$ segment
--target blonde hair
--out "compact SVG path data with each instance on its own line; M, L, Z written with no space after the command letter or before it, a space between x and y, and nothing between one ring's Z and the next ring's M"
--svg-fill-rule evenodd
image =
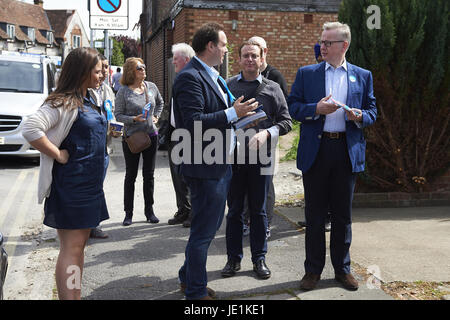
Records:
M345 24L338 22L326 22L323 26L323 31L330 30L336 30L338 34L341 38L341 40L347 41L350 46L351 40L351 34L350 27L346 24Z
M255 36L251 37L248 41L250 42L254 42L258 43L261 48L263 49L267 49L267 44L265 40L261 37L257 36Z
M127 58L123 66L123 72L122 76L120 80L120 83L127 86L132 84L135 82L136 78L135 72L138 64L144 64L144 62L141 58L133 57L129 57L131 58Z

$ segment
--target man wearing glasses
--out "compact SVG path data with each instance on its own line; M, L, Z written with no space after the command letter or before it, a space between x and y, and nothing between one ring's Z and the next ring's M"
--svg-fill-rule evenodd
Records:
M292 117L301 122L300 137L298 148L297 167L302 170L305 195L305 215L307 224L305 242L306 259L304 264L305 274L300 283L300 289L310 290L316 287L325 264L326 248L324 223L329 209L331 213L330 253L336 279L348 290L358 290L358 281L351 275L349 250L351 242L351 210L356 174L364 170L365 158L365 142L362 129L374 123L377 115L376 102L373 92L373 81L371 72L348 63L345 56L351 41L350 26L337 22L324 24L320 43L320 51L324 61L319 64L310 65L299 69L288 100L289 111Z

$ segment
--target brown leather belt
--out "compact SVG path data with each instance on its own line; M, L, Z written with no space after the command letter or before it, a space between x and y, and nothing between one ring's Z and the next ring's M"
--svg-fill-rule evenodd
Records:
M324 130L323 135L324 136L331 139L344 139L345 137L345 132L325 132Z

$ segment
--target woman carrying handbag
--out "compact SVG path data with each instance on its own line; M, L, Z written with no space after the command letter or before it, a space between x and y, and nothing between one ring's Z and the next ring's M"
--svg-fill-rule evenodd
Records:
M154 197L154 173L158 143L158 132L155 125L163 109L164 102L158 89L154 83L145 81L146 75L146 67L141 58L128 58L123 67L123 74L120 82L122 86L116 95L115 106L115 116L118 122L124 122L124 139L122 143L126 166L126 171L124 185L124 204L125 218L122 225L127 226L131 225L133 216L135 183L138 171L140 157L142 154L143 162L143 190L145 206L144 211L147 222L154 223L160 222L153 211ZM144 111L145 106L151 106L145 118Z

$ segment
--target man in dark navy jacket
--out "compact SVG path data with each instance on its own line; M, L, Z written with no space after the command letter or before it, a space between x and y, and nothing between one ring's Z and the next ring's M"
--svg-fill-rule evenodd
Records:
M306 257L304 265L306 273L299 286L306 291L315 288L325 264L325 235L324 222L329 209L331 213L330 253L336 280L342 283L347 290L358 290L358 283L350 273L351 216L351 210L356 173L364 170L365 160L365 142L362 129L374 123L377 115L376 102L373 92L373 81L371 72L348 63L345 58L351 40L350 27L339 22L325 23L320 43L324 62L299 69L288 100L290 114L295 119L301 121L300 137L297 158L297 168L302 170L305 195L305 215L307 224L305 241ZM336 101L348 106L339 107Z
M190 237L185 252L185 261L179 272L179 279L187 299L211 299L215 292L207 287L207 279L206 264L208 248L223 220L227 194L232 173L231 166L227 161L235 146L235 139L234 132L231 128L232 123L257 108L258 104L254 98L242 103L243 97L236 99L229 94L224 81L213 67L222 63L224 55L227 51L227 38L222 26L215 23L211 23L203 26L195 33L192 44L196 55L176 77L173 89L174 114L176 127L171 139L179 137L177 132L189 133L188 141L189 149L183 149L179 169L189 187L191 194L192 216ZM174 157L179 149L175 148L170 157ZM212 157L204 156L210 151ZM184 145L187 141L181 141ZM211 157L215 160L211 163Z

